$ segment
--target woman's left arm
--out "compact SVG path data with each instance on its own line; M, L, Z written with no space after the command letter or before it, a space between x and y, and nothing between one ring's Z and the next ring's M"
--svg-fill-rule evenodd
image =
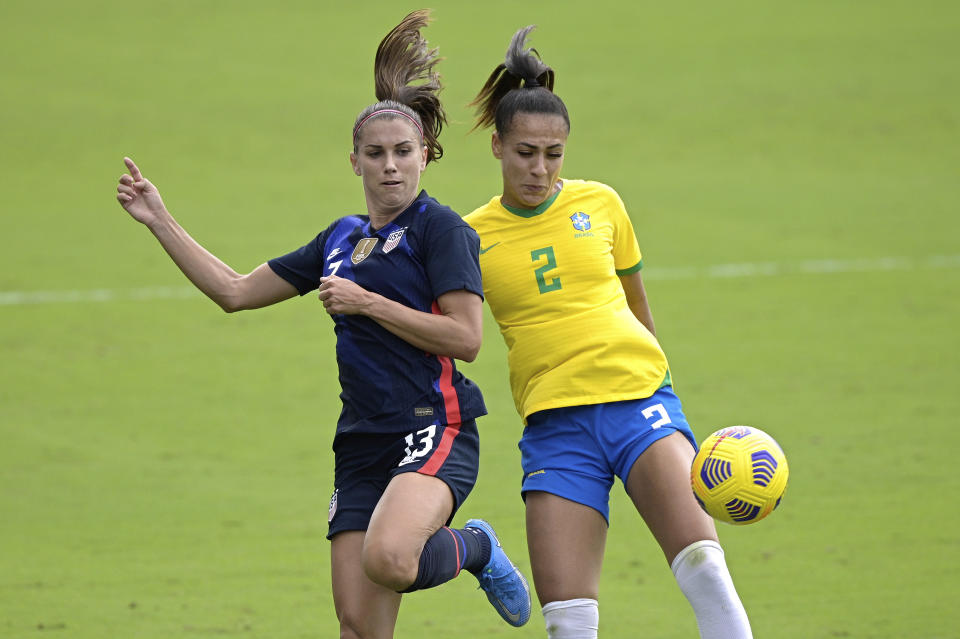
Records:
M329 314L358 314L368 316L389 331L414 346L432 354L451 357L469 362L476 358L482 342L482 300L480 296L466 290L454 290L441 295L437 298L440 314L422 312L367 290L350 280L334 276L322 278L318 296Z
M638 320L655 336L656 334L654 322L649 306L640 271L634 273L619 277L629 306L631 310Z

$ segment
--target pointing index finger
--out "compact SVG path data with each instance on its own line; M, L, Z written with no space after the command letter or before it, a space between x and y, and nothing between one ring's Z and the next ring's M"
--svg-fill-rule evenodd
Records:
M143 180L143 177L139 169L132 159L128 157L124 157L124 162L131 174L131 176L135 182L139 182Z

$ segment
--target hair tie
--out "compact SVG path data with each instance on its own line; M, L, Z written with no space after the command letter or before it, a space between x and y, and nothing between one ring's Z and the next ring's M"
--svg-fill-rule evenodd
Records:
M408 114L400 110L394 109L386 108L384 109L376 110L361 120L356 126L353 133L354 142L356 142L357 136L360 129L367 121L377 115L387 113L400 115L411 121L419 132L421 139L424 139L424 135L422 127L416 120Z
M541 86L536 78L535 78L525 80L524 88L537 88Z

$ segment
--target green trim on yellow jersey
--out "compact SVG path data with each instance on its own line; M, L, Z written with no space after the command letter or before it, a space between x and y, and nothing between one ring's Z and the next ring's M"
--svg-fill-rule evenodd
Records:
M530 218L539 215L548 209L559 196L562 191L562 185L561 189L554 193L538 206L533 209L525 209L511 206L506 204L501 201L501 205L507 210L515 215L526 218Z
M660 386L662 388L670 386L672 387L672 383L671 374L669 368L668 368L665 375L663 380Z
M621 277L625 276L630 275L639 271L642 269L642 260L635 265L626 269L619 269L615 271L617 275Z
M530 413L554 408L647 398L670 380L667 360L655 337L630 310L619 275L634 273L643 263L631 221L616 191L598 182L562 179L562 190L533 210L505 208L499 194L464 218L479 233L482 248L480 258L485 297L506 343L511 387L516 407L524 421Z

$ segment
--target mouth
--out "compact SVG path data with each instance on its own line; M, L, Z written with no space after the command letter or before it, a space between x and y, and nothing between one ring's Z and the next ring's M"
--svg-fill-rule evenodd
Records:
M397 180L387 180L381 182L381 185L389 187L394 187L402 185L402 182Z

